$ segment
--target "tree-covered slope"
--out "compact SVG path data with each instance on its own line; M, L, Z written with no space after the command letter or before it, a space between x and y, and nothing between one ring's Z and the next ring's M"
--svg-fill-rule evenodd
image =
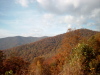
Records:
M79 35L79 33L81 37L85 37L86 38L91 36L97 33L97 32L91 30L83 29L78 29L80 30L70 31L72 32L67 32L65 36L65 34L58 35L53 37L46 38L42 40L28 44L20 46L5 50L4 51L8 58L11 54L15 53L17 56L20 56L29 61L33 60L35 56L36 57L41 55L50 54L50 52L55 53L60 50L64 50L64 48L69 48L72 42L73 46L75 42L76 45L78 42L74 40L75 36L74 37L75 34ZM62 47L62 43L63 44L65 45L63 45ZM65 44L64 43L67 43Z
M61 41L64 34L61 34L63 35L59 35L54 37L49 37L42 40L38 41L28 44L27 44L20 46L12 48L5 50L4 51L8 58L11 54L15 53L14 54L21 57L22 57L27 60L30 61L34 59L34 57L40 56L41 55L46 54L52 51L54 51L54 53L59 46Z
M13 75L13 73L17 75L99 75L100 73L100 37L100 32L90 30L86 29L82 29L74 30L69 29L67 33L59 35L52 37L46 38L36 42L20 46L9 49L4 50L0 51L0 59L1 67L0 71L2 74L11 72L12 74L10 75ZM3 59L3 54L6 55L6 60L4 57ZM23 66L20 65L24 64L23 65Z

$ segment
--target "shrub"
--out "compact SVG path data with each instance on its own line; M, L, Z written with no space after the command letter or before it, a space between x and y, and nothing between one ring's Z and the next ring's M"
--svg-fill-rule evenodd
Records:
M6 70L5 75L14 75L12 70L8 71L7 72Z

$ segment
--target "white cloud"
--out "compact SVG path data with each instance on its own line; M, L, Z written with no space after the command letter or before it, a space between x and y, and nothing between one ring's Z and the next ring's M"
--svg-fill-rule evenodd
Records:
M68 28L72 28L72 25L70 24L68 24Z
M94 25L99 32L100 30L100 8L97 8L92 11L90 17L89 15L90 19L92 19L94 21Z
M17 0L15 1L24 7L28 7L29 2L27 1L29 0Z
M48 13L50 14L45 14L42 16L46 19L53 19L54 18L54 14L52 14Z
M87 23L87 19L89 18L82 16L84 15L78 16L66 15L64 16L60 16L58 22L62 23L60 24L72 25L72 27L75 27L76 25L76 29L77 28L82 25Z
M51 12L58 13L56 14L60 13L64 14L63 13L75 14L74 15L77 13L80 14L84 14L89 13L96 8L99 8L100 6L99 2L100 4L100 0L73 0L75 1L71 0L37 0L38 3L45 9Z
M98 9L94 9L92 12L91 18L92 17L99 17L100 19L100 8L96 8Z
M33 3L35 1L33 0L16 0L16 4L17 3L24 7L28 7L30 3Z
M74 0L37 0L37 1L43 8L48 10L52 12L58 13L62 13L66 11L67 9L68 11L70 7L77 8L79 5L80 1L78 0L72 1Z
M69 24L74 22L74 17L69 15L70 16L65 16L65 23L68 23Z

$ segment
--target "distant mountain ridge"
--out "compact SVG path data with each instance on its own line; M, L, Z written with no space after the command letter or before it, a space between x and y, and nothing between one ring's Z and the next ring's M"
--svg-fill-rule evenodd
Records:
M7 57L8 57L12 54L19 56L23 58L28 61L32 61L34 57L40 56L44 54L44 55L50 53L51 52L55 53L58 48L60 47L61 41L63 38L64 34L62 34L52 37L45 38L41 40L38 40L38 41L23 45L15 47L9 49L3 50Z
M28 44L16 47L9 49L4 50L4 52L8 58L12 53L15 53L16 56L16 53L18 57L19 56L23 58L28 61L32 61L34 58L35 57L36 57L44 55L49 54L52 56L53 53L59 52L58 50L60 47L61 49L62 41L64 38L63 37L69 38L68 39L68 41L69 41L72 35L72 38L74 34L75 35L74 33L78 31L82 37L88 38L96 34L97 33L99 32L95 31L94 31L86 29L79 29L77 30L65 33L65 34L62 34L52 37L50 37L43 39L39 41L38 41ZM66 37L65 35L66 34L67 34ZM68 33L70 34L68 34L66 33ZM66 42L68 43L70 42L68 42ZM74 44L74 41L73 42ZM63 48L62 49L63 51Z
M26 44L40 40L44 38L46 38L46 36L42 37L28 37L18 36L14 36L16 37L12 37L0 38L0 50L7 49L18 46Z

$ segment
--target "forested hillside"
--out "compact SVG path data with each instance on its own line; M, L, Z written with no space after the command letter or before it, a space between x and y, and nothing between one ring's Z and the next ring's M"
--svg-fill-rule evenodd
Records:
M62 38L64 34L63 35L59 35L54 37L49 37L39 41L24 45L20 46L5 50L4 51L8 58L11 54L15 54L17 56L23 57L24 59L28 61L32 61L34 58L35 57L45 54L46 54L52 51L55 52L59 46L61 42Z
M26 37L18 36L14 36L16 37L12 37L0 38L0 48L1 50L6 49L7 49L18 46L22 45L33 42L40 40L44 38L46 38L46 36L44 37Z
M100 73L100 32L90 30L86 29L81 29L75 30L69 29L67 32L67 33L52 37L46 38L42 40L32 43L5 50L0 51L0 62L2 65L0 66L1 68L0 70L1 74L8 74L10 73L12 75L14 74L19 75L99 75ZM6 58L4 58L5 56L6 54ZM24 66L21 66L22 65Z

